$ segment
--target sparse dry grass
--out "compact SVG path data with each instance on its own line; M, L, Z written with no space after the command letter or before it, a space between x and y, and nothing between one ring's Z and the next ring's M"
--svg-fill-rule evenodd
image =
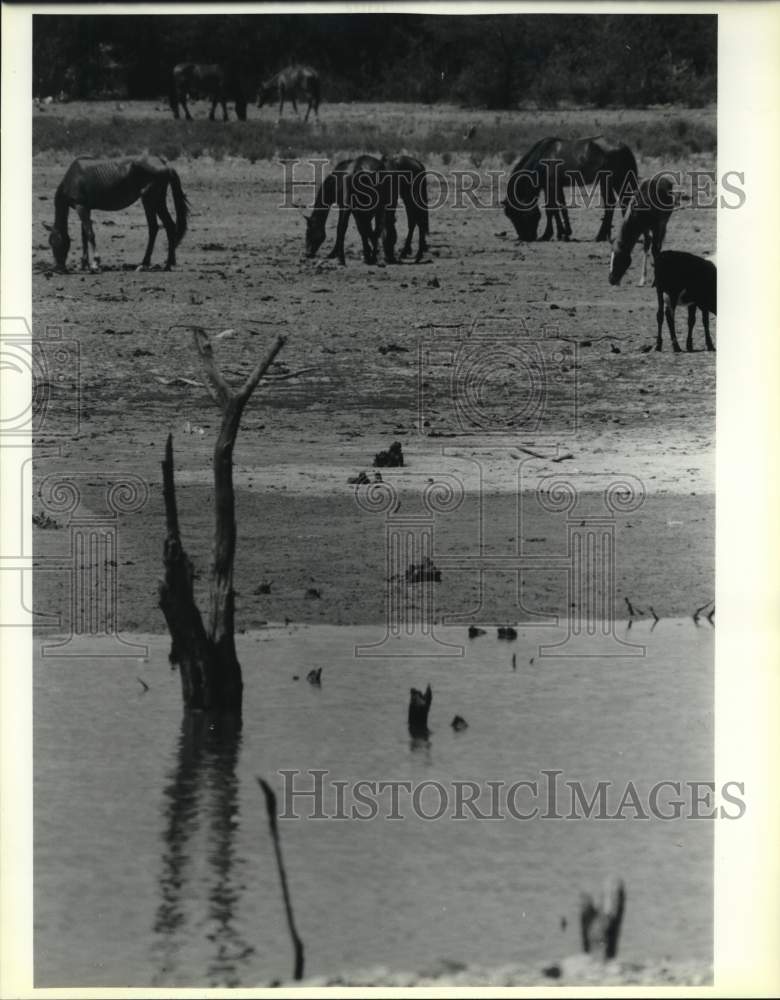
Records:
M690 154L713 154L716 149L716 114L714 109L663 108L643 110L588 110L492 112L469 111L447 106L388 104L340 104L323 106L321 122L305 124L291 117L277 124L272 113L251 108L248 122L208 121L205 104L196 105L194 121L174 120L169 109L162 104L131 102L118 106L111 102L79 103L49 106L33 115L33 151L113 156L149 151L173 160L209 156L215 160L232 157L253 161L312 155L334 158L364 152L405 150L420 157L441 156L444 163L454 156L473 158L474 164L493 157L508 165L544 135L582 136L602 134L626 142L640 158L684 158Z

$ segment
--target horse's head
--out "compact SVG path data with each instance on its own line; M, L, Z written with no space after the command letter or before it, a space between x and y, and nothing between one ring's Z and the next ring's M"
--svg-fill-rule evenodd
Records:
M306 222L306 236L305 240L307 257L314 257L325 239L325 223L323 219L314 215L308 216L303 215Z
M49 243L53 253L58 270L66 270L66 263L71 243L71 240L67 232L62 232L57 228L44 223L44 227L49 233Z
M511 221L520 240L530 242L536 240L541 213L538 207L539 190L535 182L535 178L527 172L522 170L515 170L510 176L507 189L507 194L503 203L505 215Z
M628 270L632 259L629 251L620 247L618 244L613 244L613 249L610 257L609 282L611 285L616 286L620 284L622 278Z
M513 224L519 240L531 242L536 240L541 213L537 205L530 208L518 208L507 199L503 202L505 215Z

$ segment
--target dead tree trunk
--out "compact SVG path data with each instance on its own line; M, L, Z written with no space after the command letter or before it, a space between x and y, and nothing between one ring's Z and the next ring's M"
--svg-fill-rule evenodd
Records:
M175 494L172 437L168 437L162 469L167 532L164 549L164 578L159 585L159 599L172 639L170 661L180 669L184 707L188 709L241 713L243 683L234 641L234 607L233 568L236 541L235 502L232 475L232 454L243 410L252 393L284 344L285 339L280 336L264 359L256 366L241 389L234 392L216 367L210 342L204 331L195 330L195 343L205 371L207 389L222 411L222 422L215 447L213 463L215 495L215 532L211 570L208 627L204 623L194 599L192 565L181 543Z
M613 958L617 955L619 939L625 907L625 889L622 880L611 876L606 879L601 896L595 901L587 894L582 894L580 901L580 922L583 951L604 962Z

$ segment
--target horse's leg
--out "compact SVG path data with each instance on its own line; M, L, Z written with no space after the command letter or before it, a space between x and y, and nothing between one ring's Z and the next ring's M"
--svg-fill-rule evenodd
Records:
M387 263L396 263L395 253L394 250L397 240L397 232L395 222L396 209L389 209L380 214L380 224L382 232L384 256ZM405 252L402 250L401 255Z
M641 276L638 284L641 288L645 286L647 277L648 261L651 245L651 235L649 231L644 237L644 252Z
M180 99L182 107L185 113L186 120L193 120L191 115L188 107L185 93L182 93Z
M356 224L362 241L364 262L367 264L372 265L376 263L376 253L373 241L374 236L371 223L372 214L364 210L354 212Z
M291 101L295 115L299 118L299 111L298 111L296 95L293 93L291 96Z
M166 201L167 191L167 185L161 187L158 199L156 201L156 213L162 222L165 229L168 242L168 253L165 268L165 270L171 270L176 264L175 252L176 242L176 225L168 209Z
M91 271L96 272L100 270L100 261L96 251L96 247L94 229L91 220L90 209L82 205L77 205L76 210L81 222L82 240L82 260L81 265L83 270L89 269ZM92 252L90 258L90 247Z
M696 310L696 305L692 303L688 305L688 330L686 342L686 352L693 352L693 329L695 324Z
M312 104L311 100L309 100L307 110L304 119L304 124L308 122L309 116L312 109Z
M280 101L279 108L278 121L282 120L284 102L285 98L284 90L280 87Z
M415 258L415 263L419 263L427 251L426 236L425 226L423 225L424 219L417 218L416 222L418 233L418 249ZM411 240L411 228L409 239Z
M611 232L614 209L614 192L611 183L608 181L607 176L602 174L599 181L603 204L604 204L604 213L601 225L596 237L596 241L608 241L611 236Z
M339 212L339 216L337 226L337 233L336 242L328 257L329 259L337 257L343 266L345 263L345 257L344 246L346 233L351 210L346 207L342 207Z
M546 222L546 227L539 241L547 241L551 239L553 230L553 215L557 213L547 204L545 208Z
M667 323L674 352L679 353L681 349L677 340L676 336L674 318L674 314L677 302L675 296L674 300L667 292L666 299L666 306L665 311Z
M141 263L136 270L141 271L149 267L159 225L157 219L159 192L153 188L146 190L142 196L142 203L146 215L148 230L147 246ZM169 260L171 251L169 242Z
M661 289L657 287L656 289L657 295L657 337L655 351L662 351L662 331L664 316L664 294Z
M567 241L571 232L568 220L568 212L565 206L564 194L562 186L557 186L553 194L554 204L556 231L556 236L558 240Z
M701 314L705 335L706 351L715 351L715 347L710 335L709 322L709 312L705 309L701 309Z

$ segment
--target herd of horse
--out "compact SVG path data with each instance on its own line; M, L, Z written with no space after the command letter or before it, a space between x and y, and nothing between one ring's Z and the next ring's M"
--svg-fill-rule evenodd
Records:
M509 176L503 208L520 241L550 240L555 222L558 239L568 240L572 233L564 188L576 186L600 190L604 211L596 241L611 241L614 212L619 207L621 219L610 257L608 281L618 286L629 268L633 249L642 240L645 252L639 285L645 285L649 258L653 258L658 302L656 350L662 350L662 326L665 317L674 351L680 351L673 320L677 304L688 305L687 350L692 350L692 333L697 309L701 312L707 350L715 350L709 331L709 313L716 313L716 270L713 262L691 254L662 250L669 219L681 199L667 175L661 174L639 181L635 156L625 144L609 143L599 136L573 140L546 138L539 141L515 164ZM332 207L338 210L336 239L329 256L345 264L345 238L351 216L361 237L364 263L376 264L381 245L386 263L396 263L396 212L400 201L404 208L409 228L399 256L411 256L417 232L416 264L426 255L429 229L426 169L423 163L408 155L380 156L364 154L339 163L320 183L309 215L302 209L306 222L305 253L314 258L326 238L326 222ZM165 269L175 266L175 250L186 232L189 207L177 172L162 157L146 156L101 160L82 156L72 163L55 192L55 219L48 238L58 270L66 270L70 242L67 214L74 208L82 224L82 269L98 270L100 266L91 219L91 210L116 211L141 199L148 222L148 242L139 270L149 267L157 233L162 223L169 243ZM545 204L546 227L538 237L542 196ZM166 203L169 188L173 197L175 220Z
M223 120L227 121L229 117L227 103L232 100L237 118L241 121L246 121L248 102L245 83L236 69L229 69L219 64L203 64L185 62L176 65L172 70L170 83L169 102L175 118L179 119L181 107L187 120L192 119L187 101L203 97L211 102L210 119L214 121L217 105L222 107ZM309 66L292 64L260 84L257 93L257 107L279 99L279 118L282 119L285 101L290 101L297 116L298 112L297 102L306 100L308 104L304 121L308 121L311 111L318 117L321 94L319 74Z

